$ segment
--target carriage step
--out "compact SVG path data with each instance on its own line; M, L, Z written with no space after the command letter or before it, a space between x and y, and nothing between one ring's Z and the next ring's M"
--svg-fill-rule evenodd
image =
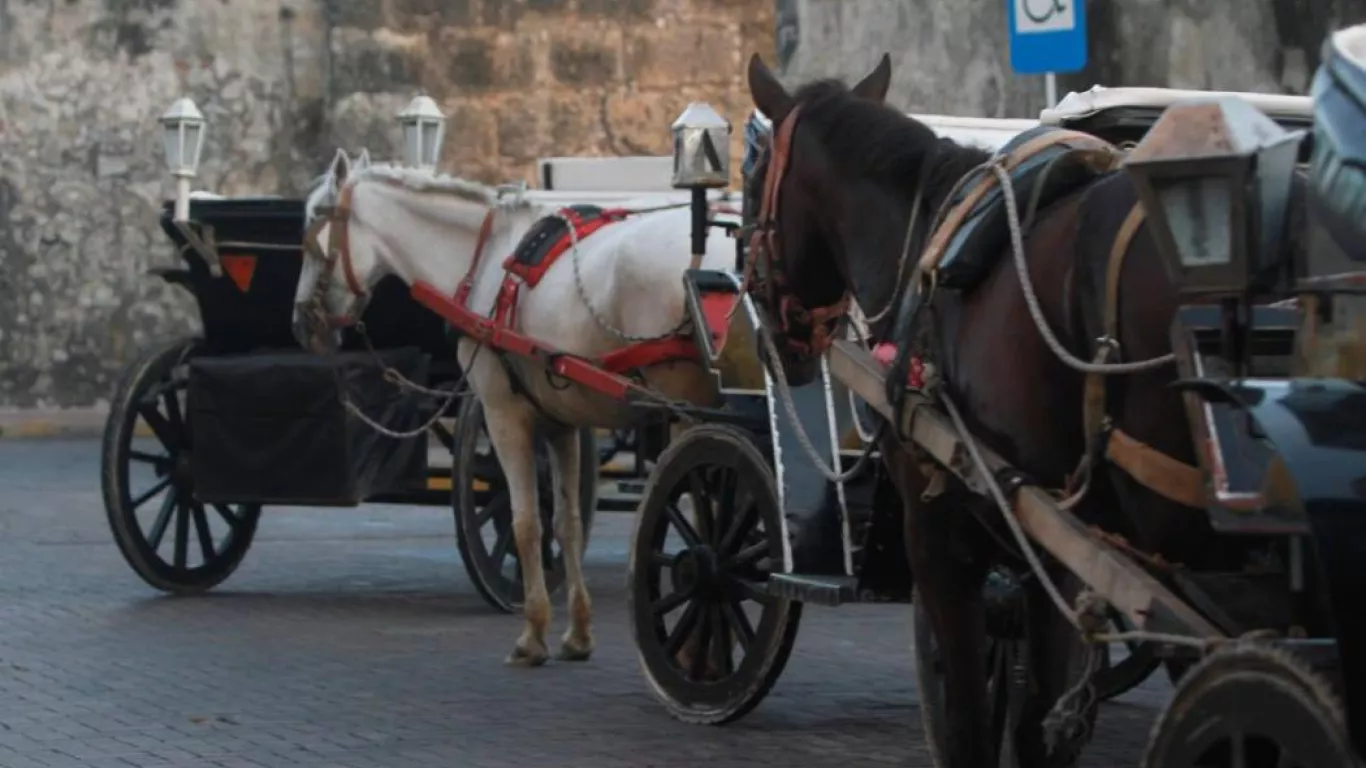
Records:
M789 574L771 574L767 582L769 594L786 599L829 606L837 606L845 603L857 601L857 583L855 578L847 576L832 576Z

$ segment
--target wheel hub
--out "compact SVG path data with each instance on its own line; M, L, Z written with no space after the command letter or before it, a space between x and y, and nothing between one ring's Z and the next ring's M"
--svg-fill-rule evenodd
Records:
M686 594L697 594L704 597L712 594L716 591L719 581L719 560L714 550L705 544L686 549L678 555L671 569L674 591Z
M177 454L173 460L171 472L172 483L178 487L189 487L192 483L192 470L189 452L182 451Z

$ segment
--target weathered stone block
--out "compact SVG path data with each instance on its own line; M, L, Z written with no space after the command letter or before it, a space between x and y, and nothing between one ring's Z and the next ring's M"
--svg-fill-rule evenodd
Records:
M446 73L450 83L459 90L481 90L489 88L494 84L495 73L493 46L488 40L480 38L461 37L443 39L438 55L447 60Z
M654 20L657 7L657 0L579 0L579 13L586 17L605 17L614 19L635 20Z
M660 87L681 84L719 84L731 82L742 69L742 48L737 25L684 24L662 27L641 27L629 35L626 48L626 79L641 87Z
M548 135L549 145L541 155L555 155L559 156L602 153L607 132L602 125L603 108L602 97L592 97L585 95L556 95L551 97L548 112Z
M387 24L384 6L384 0L345 0L341 2L329 3L330 19L335 26L344 27L354 27L367 30L379 29Z
M518 95L504 98L496 110L497 126L497 143L500 159L506 161L525 162L535 157L543 145L541 128L544 110L541 99Z
M539 68L535 49L524 40L513 34L502 34L493 42L492 53L493 75L496 86L501 89L522 90L530 88L536 81Z
M447 136L444 146L442 165L443 169L460 176L473 177L475 170L498 164L498 118L492 109L476 100L464 99L442 105L443 111L448 115Z
M689 101L676 91L662 92L658 91L644 92L633 89L622 89L607 98L605 130L609 131L608 136L612 151L617 154L664 154L670 151L671 142L669 126Z
M337 93L368 92L383 92L410 88L419 81L424 61L421 50L405 45L395 45L368 35L346 35L333 39L334 64L334 87Z
M551 43L550 66L555 79L564 84L580 86L604 85L617 79L617 57L615 51L592 39L561 38Z
M477 20L471 0L392 0L393 5L388 17L393 27L405 31L428 31L435 28L452 26L466 27L474 24Z
M568 0L525 0L525 6L527 11L541 13L558 13L566 11L569 5Z
M480 23L485 26L490 26L508 29L514 28L522 17L530 0L482 0L480 16Z

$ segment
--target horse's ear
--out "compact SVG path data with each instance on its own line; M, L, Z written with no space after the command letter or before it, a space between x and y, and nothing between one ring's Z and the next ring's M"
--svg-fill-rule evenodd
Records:
M856 96L880 103L884 102L890 85L891 69L890 56L885 51L879 62L872 72L867 75L851 89Z
M339 148L336 153L332 162L329 173L336 184L340 185L344 182L351 171L351 162L345 151Z
M371 165L371 158L367 148L363 148L354 162L354 169L359 170L363 169Z
M793 108L793 99L783 86L764 63L756 52L751 58L748 67L748 84L755 106L769 119L775 130Z

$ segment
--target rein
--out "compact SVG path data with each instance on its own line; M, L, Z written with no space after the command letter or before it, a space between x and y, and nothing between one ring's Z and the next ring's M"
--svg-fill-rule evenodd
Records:
M837 322L848 313L850 301L847 291L839 300L826 306L809 308L795 295L785 275L777 228L777 216L780 188L786 174L792 139L801 108L799 104L784 118L776 133L765 178L760 210L750 237L749 252L744 279L747 292L763 294L756 298L776 311L779 322L778 335L788 352L806 357L815 357L824 353L835 340ZM810 342L805 342L793 337L792 330L809 330ZM760 261L764 268L759 270Z
M355 306L362 307L370 295L356 276L350 253L348 222L352 214L351 203L354 187L353 181L341 187L336 205L318 208L322 215L310 224L304 235L304 246L306 253L321 263L322 271L302 309L316 327L334 329L356 325L358 318L349 314L337 318L326 311L326 294L331 285L336 264L340 261L348 288L358 300ZM323 226L333 225L329 232L327 252L323 253L316 243Z

